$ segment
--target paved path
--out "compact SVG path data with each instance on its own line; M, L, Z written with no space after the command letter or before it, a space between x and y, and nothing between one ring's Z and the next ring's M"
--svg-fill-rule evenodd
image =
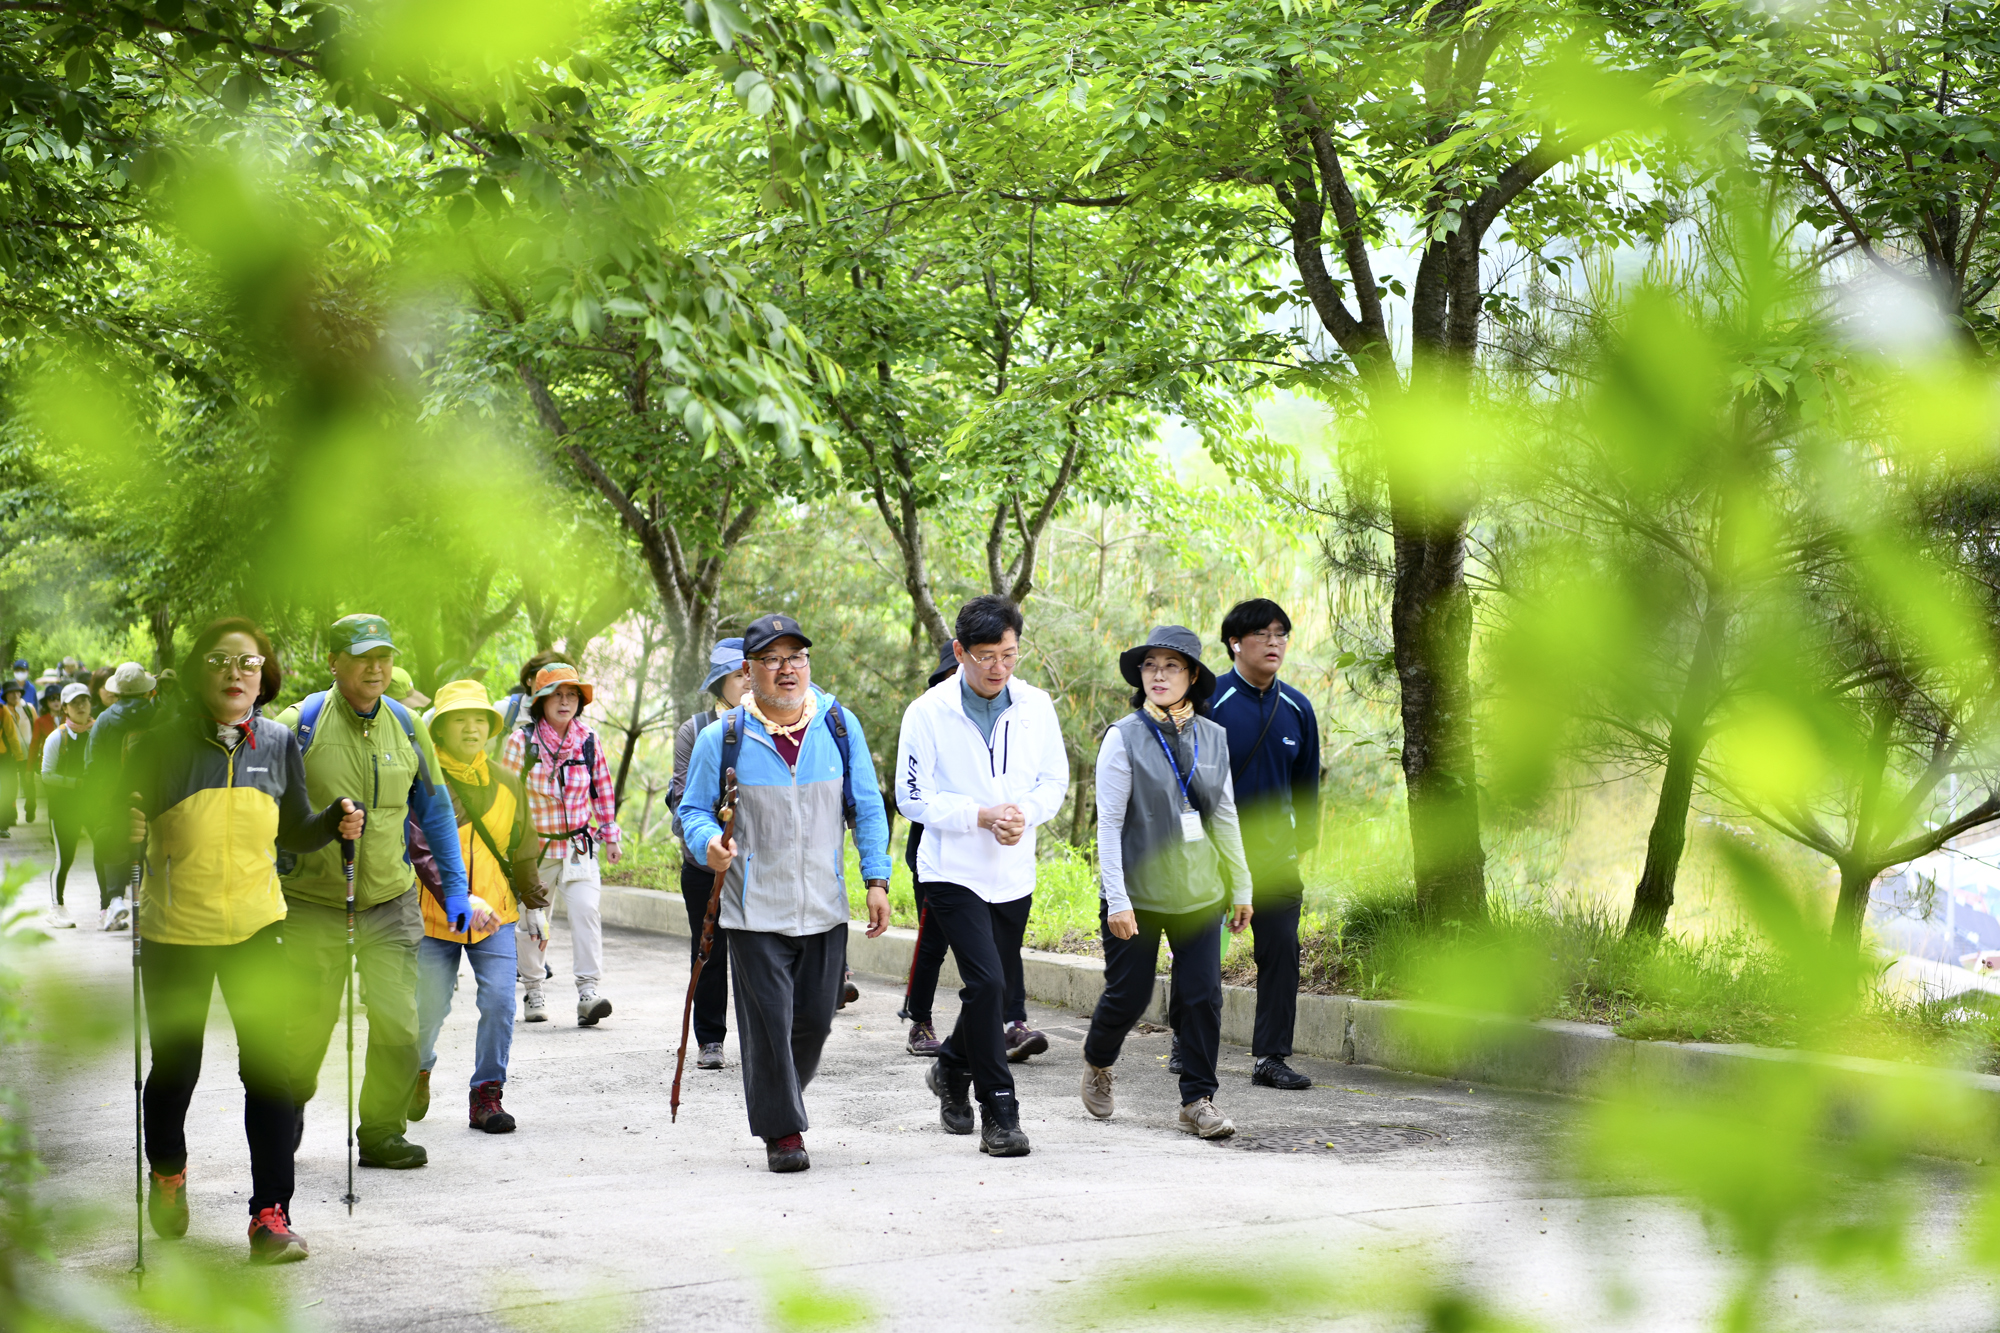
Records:
M774 1302L800 1288L859 1303L877 1330L1139 1327L1155 1321L1110 1305L1124 1277L1213 1267L1315 1273L1335 1282L1344 1314L1368 1287L1402 1281L1464 1287L1539 1328L1697 1329L1710 1321L1730 1270L1714 1241L1680 1208L1654 1199L1587 1199L1544 1166L1564 1152L1577 1103L1302 1060L1319 1086L1302 1095L1252 1088L1246 1050L1224 1048L1221 1105L1243 1132L1234 1145L1203 1144L1177 1131L1164 1034L1135 1035L1119 1068L1117 1117L1098 1123L1078 1103L1080 1016L1036 1008L1030 1018L1054 1035L1054 1050L1017 1070L1031 1157L997 1162L939 1129L921 1062L904 1054L894 986L863 980L863 1001L841 1014L809 1098L811 1171L774 1177L745 1125L733 1033L726 1072L689 1071L680 1123L668 1124L667 1093L687 966L677 941L615 933L607 942L606 988L618 1012L595 1030L564 1021L518 1026L507 1103L522 1129L496 1138L468 1130L460 1112L474 1025L469 972L444 1035L433 1112L410 1136L431 1152L420 1172L359 1172L360 1204L351 1219L337 1202L344 1181L338 1041L299 1156L295 1222L312 1244L312 1260L268 1276L328 1327L353 1330L756 1329L785 1326ZM103 1208L104 1227L64 1253L78 1277L114 1274L130 1261L129 938L84 928L55 934L34 1001L53 1027L100 1037L50 1044L32 1078L32 1109L56 1198ZM193 1246L243 1273L245 1158L232 1042L218 997L202 1080L189 1117ZM1994 1293L1983 1280L1912 1293L1836 1294L1806 1276L1777 1292L1804 1327L1983 1327ZM1237 1311L1213 1317L1216 1327L1322 1326L1326 1319ZM4 855L47 855L45 826L16 832ZM95 901L86 867L70 888L71 904ZM1929 1228L1940 1252L1951 1236L1942 1203ZM1362 1314L1342 1327L1399 1326ZM1939 1169L1940 1198L1958 1177Z

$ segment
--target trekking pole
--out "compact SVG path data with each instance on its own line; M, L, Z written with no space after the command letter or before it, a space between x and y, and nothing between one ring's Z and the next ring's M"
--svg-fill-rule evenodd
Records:
M135 1107L135 1235L136 1261L133 1269L136 1285L142 1288L145 1272L144 1254L145 1208L145 1161L143 1145L143 1087L141 961L141 937L139 905L144 867L142 844L139 857L134 861L129 881L131 905L133 1058Z
M350 1215L358 1199L354 1187L355 1147L354 1040L355 907L354 888L355 864L355 842L344 838L340 842L342 862L346 885L346 969L344 977L346 1016L346 1111L347 1189L342 1198Z
M670 1093L670 1122L676 1121L693 1005L700 976L712 950L726 872L715 872L684 1005L682 1026L674 1077ZM721 825L720 839L727 843L733 828L737 781L735 768L725 770L721 807L717 810Z

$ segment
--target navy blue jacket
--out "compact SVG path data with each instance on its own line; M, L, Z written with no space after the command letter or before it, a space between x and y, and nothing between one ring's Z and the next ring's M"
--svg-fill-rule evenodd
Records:
M1280 680L1263 692L1252 687L1232 669L1219 677L1211 702L1211 716L1228 731L1232 777L1246 856L1256 891L1299 892L1298 859L1317 845L1319 828L1320 737L1314 707L1303 693Z

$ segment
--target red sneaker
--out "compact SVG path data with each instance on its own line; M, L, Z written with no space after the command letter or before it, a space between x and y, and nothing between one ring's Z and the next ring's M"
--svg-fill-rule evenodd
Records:
M171 1176L149 1171L147 1210L153 1229L162 1238L177 1239L185 1236L189 1225L189 1207L186 1194L186 1174L184 1170Z
M286 1211L281 1205L261 1210L249 1226L249 1236L252 1263L274 1264L295 1262L307 1259L309 1252L306 1241L292 1230Z

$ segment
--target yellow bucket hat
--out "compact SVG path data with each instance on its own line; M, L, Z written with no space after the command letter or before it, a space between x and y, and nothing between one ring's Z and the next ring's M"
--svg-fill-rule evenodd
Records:
M436 718L453 711L480 710L492 713L496 733L505 723L503 711L489 701L483 682L475 679L462 679L450 682L439 688L433 706L421 716L426 726L430 727Z

